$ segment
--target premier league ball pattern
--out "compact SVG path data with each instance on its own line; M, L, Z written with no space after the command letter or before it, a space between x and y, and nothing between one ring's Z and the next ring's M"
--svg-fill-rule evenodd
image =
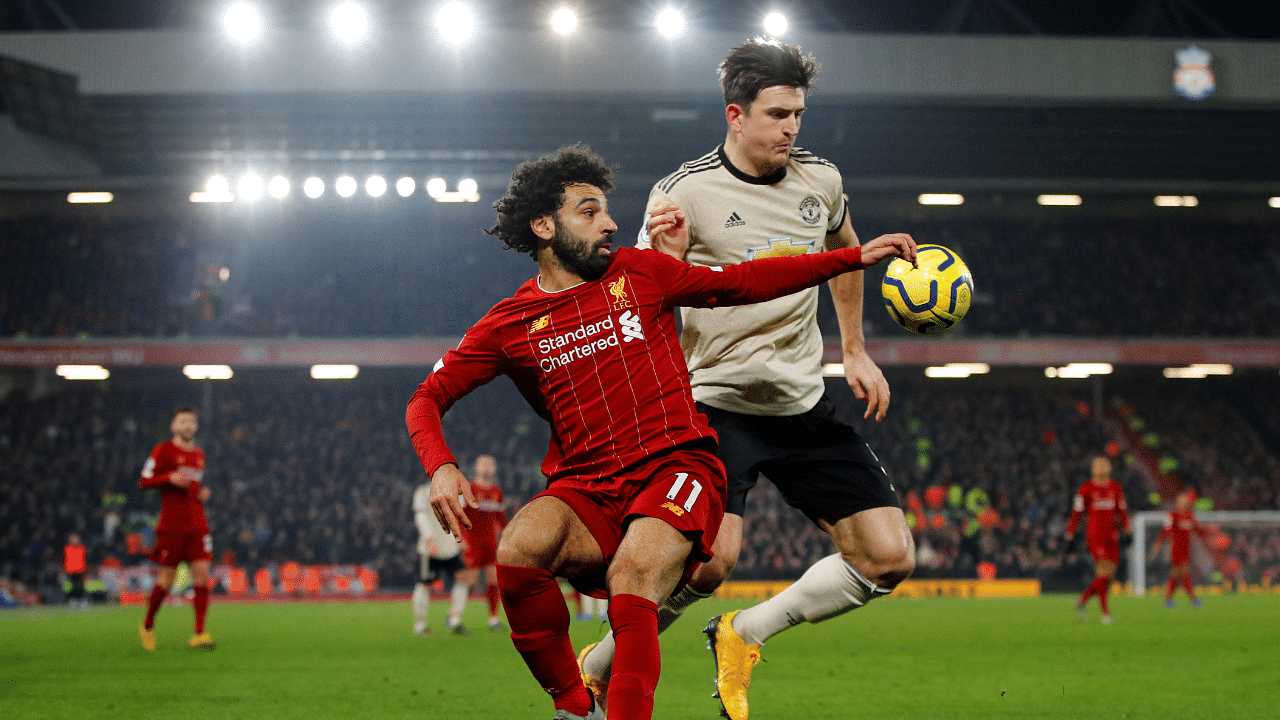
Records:
M887 311L894 321L911 332L924 335L942 335L966 315L972 301L973 285L971 274L964 262L953 251L938 245L918 245L917 267L902 259L894 259L889 266L882 284L882 293Z

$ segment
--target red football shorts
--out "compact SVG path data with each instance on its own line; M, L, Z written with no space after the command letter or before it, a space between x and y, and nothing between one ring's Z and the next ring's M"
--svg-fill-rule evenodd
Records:
M1184 565L1190 562L1190 555L1189 548L1181 547L1173 545L1170 550L1170 564L1174 566Z
M1095 561L1107 561L1118 565L1120 561L1119 533L1110 533L1099 537L1088 535L1088 548Z
M467 568L472 569L482 568L496 563L497 544L489 542L472 542L464 529L463 554L463 559Z
M712 547L722 521L727 494L727 483L724 467L708 444L680 446L652 457L614 476L595 480L557 480L536 497L549 496L565 502L582 521L598 544L607 563L611 562L622 540L628 523L637 516L658 518L685 534L694 536L694 546L677 589L686 584L696 565L712 558ZM574 587L584 594L600 598L608 598L604 569L597 573L573 581Z
M181 562L208 561L212 560L212 543L210 534L167 531L157 531L156 536L156 545L149 557L151 561L166 567L174 567Z

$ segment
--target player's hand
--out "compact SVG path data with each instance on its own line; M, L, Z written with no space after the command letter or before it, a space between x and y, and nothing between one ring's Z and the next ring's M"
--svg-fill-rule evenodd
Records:
M688 226L685 214L676 203L668 200L658 200L648 211L647 230L651 247L678 260L683 260L688 249Z
M431 504L434 512L443 529L449 532L461 543L463 528L470 529L472 525L465 512L464 504L458 499L461 494L466 507L477 508L477 503L474 497L470 483L461 472L456 465L449 463L438 468L432 477L431 492Z
M168 482L179 488L186 488L191 484L192 480L190 476L185 474L180 470L175 470L168 475Z
M890 390L886 379L880 369L862 348L844 353L843 363L846 380L858 399L867 402L867 408L863 419L869 419L874 415L877 422L884 418L890 402Z
M198 499L202 502L207 502L211 494L210 490L206 487L201 487L197 495Z
M916 243L910 235L903 233L890 233L876 238L866 243L861 246L861 256L864 267L870 267L889 257L900 257L915 266L917 262L916 258L917 248Z

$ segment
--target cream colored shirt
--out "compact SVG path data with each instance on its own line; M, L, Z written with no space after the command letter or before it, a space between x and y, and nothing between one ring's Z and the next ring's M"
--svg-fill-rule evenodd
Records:
M754 177L732 166L722 148L689 163L653 186L647 208L664 199L676 202L686 214L690 234L686 262L707 266L723 266L759 258L822 252L826 234L840 230L845 213L840 172L833 164L795 147L786 168L770 176ZM816 318L818 290L814 288L756 305L708 309L682 308L682 348L690 370L694 399L724 410L753 415L792 416L811 410L823 395L822 363L823 345ZM638 247L649 247L647 213L641 228Z
M438 559L449 559L458 555L461 549L459 544L450 533L444 530L435 516L430 503L430 481L419 486L414 492L413 503L415 522L419 535L417 550L419 554ZM432 539L436 545L436 553L429 552Z

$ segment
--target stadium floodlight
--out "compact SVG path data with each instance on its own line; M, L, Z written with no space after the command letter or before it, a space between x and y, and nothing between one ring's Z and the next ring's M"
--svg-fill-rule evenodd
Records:
M766 33L772 36L779 36L785 33L789 26L786 16L779 12L775 11L767 14L763 20L763 25Z
M241 0L231 4L223 14L222 21L223 29L232 40L241 45L248 45L259 37L261 33L261 17L258 8L251 3Z
M1075 379L1087 378L1093 375L1104 375L1111 374L1114 369L1110 363L1091 363L1075 362L1062 367L1049 367L1045 369L1045 376L1052 378Z
M224 175L216 174L209 177L205 186L205 192L211 195L222 195L230 192L230 186L228 180Z
M1280 208L1280 196L1275 196L1268 199L1268 205L1272 208Z
M335 180L335 190L342 198L348 198L355 194L358 185L355 179L347 174Z
M219 280L223 282L228 282L230 275L229 267L224 266L218 269L218 274Z
M1184 379L1201 379L1213 375L1231 375L1235 371L1231 364L1216 364L1194 363L1186 367L1171 367L1163 369L1163 376L1167 378Z
M469 178L463 178L458 185L458 192L466 198L470 198L476 196L478 193L478 184L476 180Z
M918 195L918 203L922 205L960 205L964 203L964 198L962 194L948 193L926 193Z
M345 0L331 9L328 18L328 22L331 30L336 38L349 46L354 45L367 36L369 21L368 14L363 6L352 0Z
M56 374L68 380L104 380L108 378L110 374L108 370L104 367L99 365L58 365L55 369Z
M183 373L187 378L195 380L223 380L233 378L233 371L231 367L226 365L187 365L182 368Z
M446 181L442 178L437 177L429 179L425 187L429 196L435 199L440 199L446 192L447 188Z
M844 377L844 366L840 363L827 363L822 366L822 372L825 377Z
M550 21L553 31L562 35L566 35L573 32L577 28L578 22L577 16L569 7L561 7L552 14Z
M268 182L267 191L270 196L277 199L282 199L288 195L291 189L290 183L288 179L280 175L276 175Z
M310 372L313 379L353 379L358 376L359 369L357 365L351 364L319 364L311 366Z
M110 192L70 192L67 197L67 202L71 204L102 203L109 203L113 201L114 195Z
M665 37L672 38L679 36L685 31L685 18L679 11L673 8L665 8L656 15L655 22L655 26L659 33Z
M441 6L436 15L435 22L437 32L442 39L454 44L459 44L465 42L473 35L475 28L475 17L470 8L461 2L451 1Z
M365 190L368 195L375 198L380 197L386 193L388 185L384 177L375 174L367 178L365 185Z
M260 199L263 194L264 189L264 185L261 177L255 173L250 172L243 175L238 181L236 194L241 199L250 202Z
M324 181L318 177L313 176L308 178L304 181L303 188L304 194L309 198L315 199L320 197L324 193L325 189Z
M397 180L395 187L397 194L402 197L410 197L415 191L416 187L416 183L412 177L402 177Z
M1078 206L1082 204L1082 197L1079 195L1065 195L1044 194L1037 196L1037 204L1044 206Z
M990 372L990 366L985 363L949 363L944 366L934 366L926 367L925 372L926 377L935 378L966 378L976 374L986 374Z
M1198 198L1195 196L1156 196L1154 199L1154 205L1161 207L1194 207L1198 205Z

